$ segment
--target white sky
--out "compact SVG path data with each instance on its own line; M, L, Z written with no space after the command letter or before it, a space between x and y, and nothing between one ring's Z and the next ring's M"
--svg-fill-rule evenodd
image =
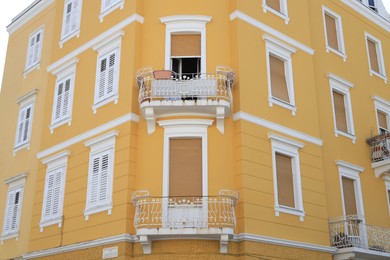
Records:
M8 34L6 30L6 26L10 24L12 19L13 18L31 4L34 0L13 0L11 1L7 1L6 5L3 6L3 8L0 8L0 82L2 84L3 71L8 39ZM390 13L390 0L383 0L384 5L385 5L388 12ZM1 89L1 84L0 85L0 91Z

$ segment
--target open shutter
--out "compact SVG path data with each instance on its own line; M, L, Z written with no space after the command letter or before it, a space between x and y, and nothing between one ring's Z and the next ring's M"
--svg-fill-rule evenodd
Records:
M22 142L24 142L28 141L30 126L31 119L31 115L32 109L30 105L26 110L26 115L24 123L23 136Z
M90 191L88 203L90 208L96 207L98 204L98 191L100 179L100 155L98 154L91 157L92 164L91 166L92 170L89 183Z
M70 112L70 91L71 79L69 78L65 80L64 92L63 97L64 95L63 102L63 107L61 116L62 118L66 118L69 116Z
M96 97L97 101L104 99L105 93L106 82L107 72L107 58L108 57L104 56L100 58L99 59L99 67L98 82L98 86L97 95Z
M271 55L269 56L270 68L271 84L272 92L272 96L276 98L284 101L288 103L290 103L290 98L289 98L287 85L285 71L285 62L282 60Z
M18 144L22 143L23 139L24 125L24 119L26 116L26 108L25 110L24 108L20 110L18 120L17 133L17 137L16 144Z
M11 223L11 233L12 231L14 232L18 230L18 220L20 208L21 195L21 191L18 189L19 190L15 190L14 197L12 214Z
M8 233L11 232L12 215L14 210L13 211L14 205L15 195L15 191L9 191L8 194L7 206L6 215L4 226L4 233Z
M61 117L61 110L63 95L64 90L64 86L63 82L60 82L57 86L55 102L55 109L53 121L58 121Z
M337 34L336 19L328 14L325 14L326 31L328 44L330 47L336 50L339 50L338 43Z

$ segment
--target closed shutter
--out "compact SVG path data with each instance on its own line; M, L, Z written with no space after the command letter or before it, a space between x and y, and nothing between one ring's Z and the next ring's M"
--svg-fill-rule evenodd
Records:
M272 96L285 102L290 103L290 99L288 94L288 90L286 81L285 68L285 62L282 60L271 55L269 56L270 66L271 85L272 91Z
M339 93L335 91L333 91L333 98L334 106L336 121L336 129L347 133L348 131L347 127L346 112L345 108L344 95Z
M76 31L79 27L78 23L79 19L78 20L79 10L79 0L74 0L73 3L73 8L70 23L70 32L72 32Z
M6 234L9 233L17 232L19 228L19 217L21 209L22 189L23 188L16 188L9 191L7 200L6 217L5 222L3 228L5 230L2 232Z
M65 79L58 82L55 95L56 95L55 100L53 115L53 123L56 122L60 121L69 117L71 113L71 89L72 79L73 78L69 77Z
M202 196L202 139L198 138L199 139L170 139L169 166L169 196Z
M332 48L336 50L339 50L337 34L336 19L328 14L325 14L326 30L328 45Z
M119 67L118 58L118 50L115 50L99 58L98 63L98 76L97 83L96 102L101 101L115 93L117 87L118 81L117 76L118 78L118 65Z
M101 14L102 13L106 11L116 4L122 0L102 0Z
M61 205L61 201L63 190L64 167L54 170L47 173L45 196L43 206L43 212L42 216L43 220L48 220L60 217L62 213Z
M24 143L28 141L29 139L29 134L31 125L32 109L32 105L29 105L29 106L22 108L19 113L17 130L16 145L19 145Z
M275 154L276 166L277 179L278 195L278 201L279 205L287 206L295 209L294 188L293 179L292 164L292 160L290 157L277 153Z
M66 37L71 31L71 22L72 18L73 2L72 0L68 0L65 7L64 20L64 37Z
M387 119L387 114L382 112L378 110L377 109L377 114L378 118L379 128L383 129L384 130L388 130Z
M176 35L171 35L171 56L178 57L200 57L201 55L201 35L199 34L180 34Z
M376 43L369 39L367 39L368 48L369 52L369 57L370 61L371 69L372 70L378 73L380 73L378 60L378 56L377 52Z
M342 181L344 200L345 214L348 215L357 215L357 210L356 201L354 184L354 180L349 179L344 177L342 177Z
M35 36L32 36L30 39L29 47L28 48L28 52L27 65L26 67L28 68L32 66L33 64L33 59L35 42Z
M35 39L35 44L33 48L33 64L37 64L39 62L41 45L41 32L40 32L36 34Z
M279 12L281 12L280 4L280 0L266 0L266 2L267 6L268 6L275 10Z

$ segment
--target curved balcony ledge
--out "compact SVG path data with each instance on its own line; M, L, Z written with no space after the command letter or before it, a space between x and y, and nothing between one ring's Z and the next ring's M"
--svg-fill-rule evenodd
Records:
M154 70L150 67L139 70L136 76L137 82L140 89L139 94L139 102L142 114L146 120L149 134L155 131L156 118L171 116L178 116L189 115L215 117L217 122L217 127L223 134L224 130L224 118L229 117L232 104L232 88L234 81L234 72L229 68L218 65L216 73L180 75L168 70Z
M371 151L371 155L372 167L374 170L376 177L378 178L386 174L388 175L390 172L390 133L387 132L380 135L375 136L370 138L366 141L369 146L370 144Z

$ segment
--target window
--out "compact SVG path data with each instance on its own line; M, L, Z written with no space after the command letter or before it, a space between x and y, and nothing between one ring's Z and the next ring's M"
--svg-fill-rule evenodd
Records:
M385 69L383 55L381 41L377 39L371 35L367 33L365 33L366 39L367 55L368 53L369 64L370 76L375 75L383 79L384 79L385 83L387 83L387 79Z
M96 75L95 94L93 109L94 113L96 113L97 108L114 101L115 105L118 101L119 70L120 58L120 53L121 39L123 35L123 31L118 34L112 35L111 37L104 41L93 49L98 52Z
M323 6L322 8L323 14L324 25L326 44L326 48L327 52L331 51L342 57L344 61L346 61L346 57L344 44L342 28L341 17L329 9Z
M85 218L87 220L91 214L107 210L109 215L111 214L112 206L112 195L113 179L114 161L115 139L118 134L118 131L113 131L88 141L84 144L91 149L88 177L88 182L86 204L86 208L84 212Z
M63 205L65 186L65 181L67 162L70 151L65 151L43 160L43 163L47 165L46 177L45 184L43 201L41 218L40 225L40 231L43 232L43 228L47 226L57 224L60 228L62 225L62 217Z
M280 17L285 20L285 23L288 24L289 20L287 8L287 0L263 0L263 12L265 13L269 11L270 12Z
M197 75L201 72L201 34L171 34L171 70L177 73L181 79L184 75L187 78L192 78Z
M20 106L18 116L14 149L14 154L19 150L25 148L25 147L29 148L30 144L31 133L34 107L37 90L33 90L28 93L17 100Z
M378 10L376 4L376 0L368 0L368 5L370 9L376 12L378 12Z
M103 20L104 16L105 16L113 11L118 8L123 9L124 5L124 0L102 0L101 3L101 13L99 17L101 23Z
M390 102L379 97L374 96L376 97L373 97L376 114L377 123L378 127L378 132L379 134L383 134L389 131L389 126L390 106Z
M268 71L268 86L269 96L268 100L271 107L275 104L291 110L293 115L295 115L296 111L294 95L293 77L292 68L292 63L291 54L295 53L295 49L292 48L267 35L262 36L266 42L267 63Z
M353 84L333 74L327 74L330 82L331 96L331 100L332 104L335 134L336 138L339 135L345 136L352 139L354 144L356 140L354 129L351 100L349 90L353 85Z
M272 157L273 165L274 185L275 215L279 216L280 212L299 216L302 222L304 218L304 215L301 184L299 155L298 150L302 148L305 144L271 133L268 136L271 141L272 147Z
M62 27L62 32L60 44L60 47L62 47L63 43L71 38L75 36L79 37L80 29L81 10L82 0L66 0L64 5L64 9Z
M43 27L38 30L30 35L29 38L29 43L27 51L27 56L24 75L25 74L33 69L39 65L41 57L41 53L43 37Z
M52 123L51 130L56 126L61 125L67 122L70 123L72 112L73 89L74 81L74 76L75 75L71 74L57 81L55 91L54 101L53 106Z
M23 196L25 181L27 174L23 173L8 179L4 182L8 185L8 188L4 218L2 234L1 239L1 243L3 243L3 240L14 238L18 239L19 236L20 222L22 207Z
M389 211L389 216L390 214L390 177L388 176L384 176L383 178L385 182L385 188L387 200L388 207Z

